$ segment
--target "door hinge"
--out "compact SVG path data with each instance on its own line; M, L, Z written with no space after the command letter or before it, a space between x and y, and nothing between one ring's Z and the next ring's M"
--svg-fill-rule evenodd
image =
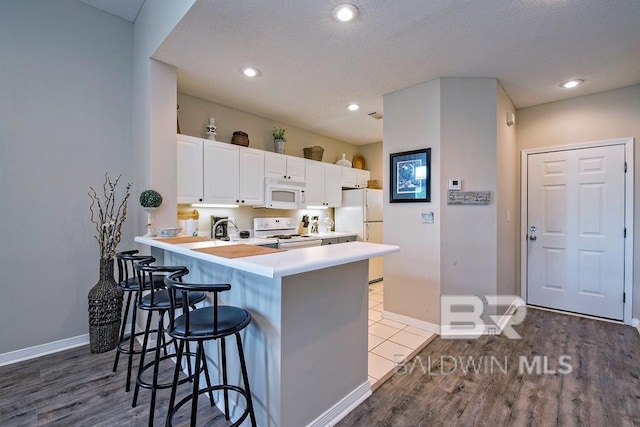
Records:
M626 293L623 292L623 303L627 302L626 301Z
M627 162L625 162L624 165L624 171L626 174L627 170Z

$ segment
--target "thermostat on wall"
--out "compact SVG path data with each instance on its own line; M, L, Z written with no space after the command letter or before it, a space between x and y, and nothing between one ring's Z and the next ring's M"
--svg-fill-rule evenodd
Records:
M448 182L448 190L461 190L461 179L459 179L455 178L457 179L449 179Z

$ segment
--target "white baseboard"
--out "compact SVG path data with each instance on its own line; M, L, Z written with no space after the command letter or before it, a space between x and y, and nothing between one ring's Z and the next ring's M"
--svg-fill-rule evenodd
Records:
M403 315L387 311L383 311L382 316L383 318L403 323L407 325L416 327L440 335L440 326L436 324L417 319Z
M89 334L85 334L79 336L68 338L61 340L14 351L2 354L0 354L0 366L3 366L19 362L66 350L89 344ZM125 335L130 333L130 325L128 324L125 329ZM142 342L141 337L138 337L138 342Z
M317 427L334 426L342 419L360 404L366 400L372 394L370 382L367 380L330 408L324 413L309 424L307 427Z
M26 360L43 356L49 354L78 347L89 343L89 334L86 334L69 338L49 343L39 345L2 354L0 354L0 366L4 366Z

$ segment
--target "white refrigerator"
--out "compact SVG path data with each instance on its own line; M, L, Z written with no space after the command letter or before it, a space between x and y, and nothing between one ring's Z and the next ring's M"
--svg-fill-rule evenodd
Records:
M383 197L382 190L376 189L354 189L350 190L343 190L342 195L342 206L335 209L335 232L354 232L358 233L358 240L373 243L383 243ZM383 277L383 257L376 257L369 260L369 283L381 281Z

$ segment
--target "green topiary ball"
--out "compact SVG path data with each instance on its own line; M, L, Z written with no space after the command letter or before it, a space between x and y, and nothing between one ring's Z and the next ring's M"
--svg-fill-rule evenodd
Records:
M140 202L141 206L149 208L155 208L159 207L162 203L163 199L160 193L152 189L148 189L143 191L140 195Z

